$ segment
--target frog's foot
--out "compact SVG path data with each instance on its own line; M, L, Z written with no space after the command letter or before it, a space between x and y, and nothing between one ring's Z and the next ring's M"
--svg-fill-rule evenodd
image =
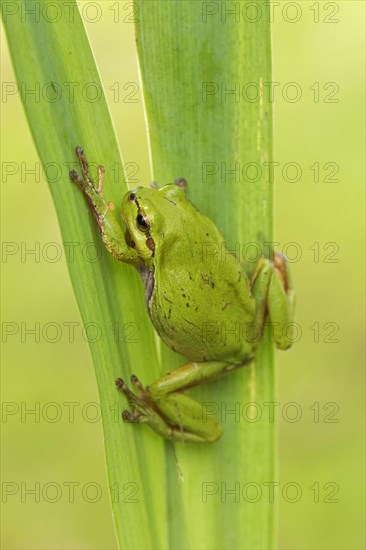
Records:
M174 183L179 187L183 188L181 189L186 189L186 188L188 184L187 180L185 178L181 177L182 178L177 178Z
M145 422L149 423L149 417L151 413L157 414L153 409L152 405L149 402L146 392L144 390L142 385L135 375L131 375L131 381L138 391L138 396L130 390L121 377L116 380L116 386L118 390L125 394L132 411L126 410L123 411L122 416L123 420L127 422L134 422L136 423Z
M82 191L84 191L86 186L93 188L100 193L102 192L102 185L103 181L104 169L102 166L98 166L98 189L95 188L93 181L90 177L88 163L83 149L81 146L77 146L75 151L79 159L81 169L83 178L73 169L70 173L70 179L78 184Z
M146 423L156 432L163 437L171 440L175 439L174 434L174 427L170 426L166 420L160 415L154 407L153 402L149 398L141 383L136 376L132 375L131 377L131 381L137 391L138 395L131 391L122 379L118 378L116 381L116 385L117 389L124 393L130 405L131 410L124 410L122 413L122 417L125 422L136 423Z
M153 398L148 388L144 388L136 376L132 375L131 381L137 391L138 396L132 391L128 387L120 377L116 381L116 386L118 390L124 393L128 400L131 410L123 410L122 417L125 422L138 423L145 423L157 433L164 438L172 441L185 442L196 442L200 443L208 441L214 441L221 436L222 430L218 427L217 423L209 418L207 423L203 424L202 433L198 433L188 425L183 427L181 415L186 407L184 405L188 400L189 410L194 402L187 396L182 393L178 395L167 395L162 398ZM194 417L202 418L202 407L198 403L199 411L195 411ZM214 432L209 429L212 424L217 428Z
M82 174L82 178L74 169L69 174L70 179L78 185L90 204L96 216L99 226L102 223L104 218L108 211L114 209L114 204L105 202L103 195L103 183L105 170L103 166L99 165L97 168L98 174L98 187L96 187L89 174L89 169L87 160L83 148L79 145L76 149L76 153L79 159Z
M275 251L273 260L275 271L282 281L283 287L287 295L292 289L292 283L288 266L288 262L283 254L276 252Z
M275 253L272 261L263 258L259 261L252 280L252 293L256 300L257 306L255 322L262 332L264 326L265 318L268 312L272 327L270 337L279 349L288 349L294 341L294 324L293 319L295 303L295 294L292 283L291 275L288 263L285 257L279 253Z

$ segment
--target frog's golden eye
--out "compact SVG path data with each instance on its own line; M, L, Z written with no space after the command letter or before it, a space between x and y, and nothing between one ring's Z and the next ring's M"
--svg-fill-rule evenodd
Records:
M149 230L150 226L150 224L147 217L140 213L137 215L136 222L138 227L141 231L146 232Z

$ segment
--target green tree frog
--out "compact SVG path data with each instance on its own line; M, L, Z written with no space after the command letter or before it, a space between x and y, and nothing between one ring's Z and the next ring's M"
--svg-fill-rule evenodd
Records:
M78 184L93 210L104 245L116 259L133 265L138 269L144 284L147 310L157 333L170 348L186 357L188 362L144 388L136 376L131 377L133 392L120 377L116 382L117 388L125 394L131 407L121 415L126 422L146 423L162 437L179 442L214 442L222 435L222 428L213 416L206 418L203 414L203 405L186 394L185 390L218 378L252 362L268 314L275 343L278 348L285 349L292 345L288 328L292 322L295 297L285 259L279 254L275 254L272 261L263 258L258 262L253 276L249 279L243 267L234 256L227 251L222 234L212 220L199 212L186 196L186 181L182 179L159 188L138 187L126 193L122 201L121 214L125 228L124 232L113 211L115 206L105 200L103 193L104 167L98 166L98 186L94 185L89 175L88 164L82 147L76 147L76 153L80 162L82 177L75 171L70 172L70 178ZM236 338L238 326L245 337ZM209 252L213 248L221 253L213 254Z

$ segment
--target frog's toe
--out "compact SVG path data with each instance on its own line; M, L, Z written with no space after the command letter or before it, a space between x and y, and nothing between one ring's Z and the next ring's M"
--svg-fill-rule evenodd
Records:
M135 423L139 423L141 422L141 418L143 415L141 412L141 411L132 412L126 409L122 412L122 419L126 422Z
M151 411L151 405L148 400L147 395L141 383L135 375L131 375L131 381L138 391L140 395L137 395L130 390L122 378L118 378L116 381L116 386L118 390L124 393L129 403L132 410L124 410L122 414L123 421L132 422L147 422Z
M130 390L122 378L118 378L116 381L116 387L117 389L125 394L127 398L130 402L134 402L137 398L134 393Z
M76 183L83 192L86 185L82 177L74 170L73 170L69 172L69 176L70 180Z
M139 396L144 402L149 403L149 398L145 388L144 388L142 384L136 375L132 375L130 379L132 384L134 385L138 392Z

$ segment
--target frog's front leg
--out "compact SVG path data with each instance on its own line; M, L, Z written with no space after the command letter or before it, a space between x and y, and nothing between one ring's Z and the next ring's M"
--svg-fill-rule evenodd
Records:
M138 263L140 260L135 250L127 245L123 232L113 213L114 205L110 202L106 202L103 193L104 168L98 165L98 187L95 186L89 174L88 164L82 147L78 146L76 152L80 162L82 177L74 170L70 172L69 176L72 181L76 182L88 201L93 211L104 243L108 251L116 258L121 261L131 263Z
M220 377L248 362L249 358L245 363L236 365L220 362L188 363L167 374L144 389L135 376L130 377L132 382L140 395L136 395L130 391L121 378L116 381L117 388L125 394L132 408L132 412L127 410L123 412L123 420L131 422L147 423L152 429L165 438L175 441L184 442L214 442L222 436L222 429L218 422L210 415L205 414L203 405L182 392L189 388Z
M260 260L255 271L252 282L252 293L256 300L257 305L255 322L258 329L258 334L262 332L267 312L271 323L272 332L275 344L280 349L287 349L292 345L293 341L292 335L294 326L293 321L295 302L295 294L292 284L291 277L287 261L282 254L275 253L273 262L265 259Z

